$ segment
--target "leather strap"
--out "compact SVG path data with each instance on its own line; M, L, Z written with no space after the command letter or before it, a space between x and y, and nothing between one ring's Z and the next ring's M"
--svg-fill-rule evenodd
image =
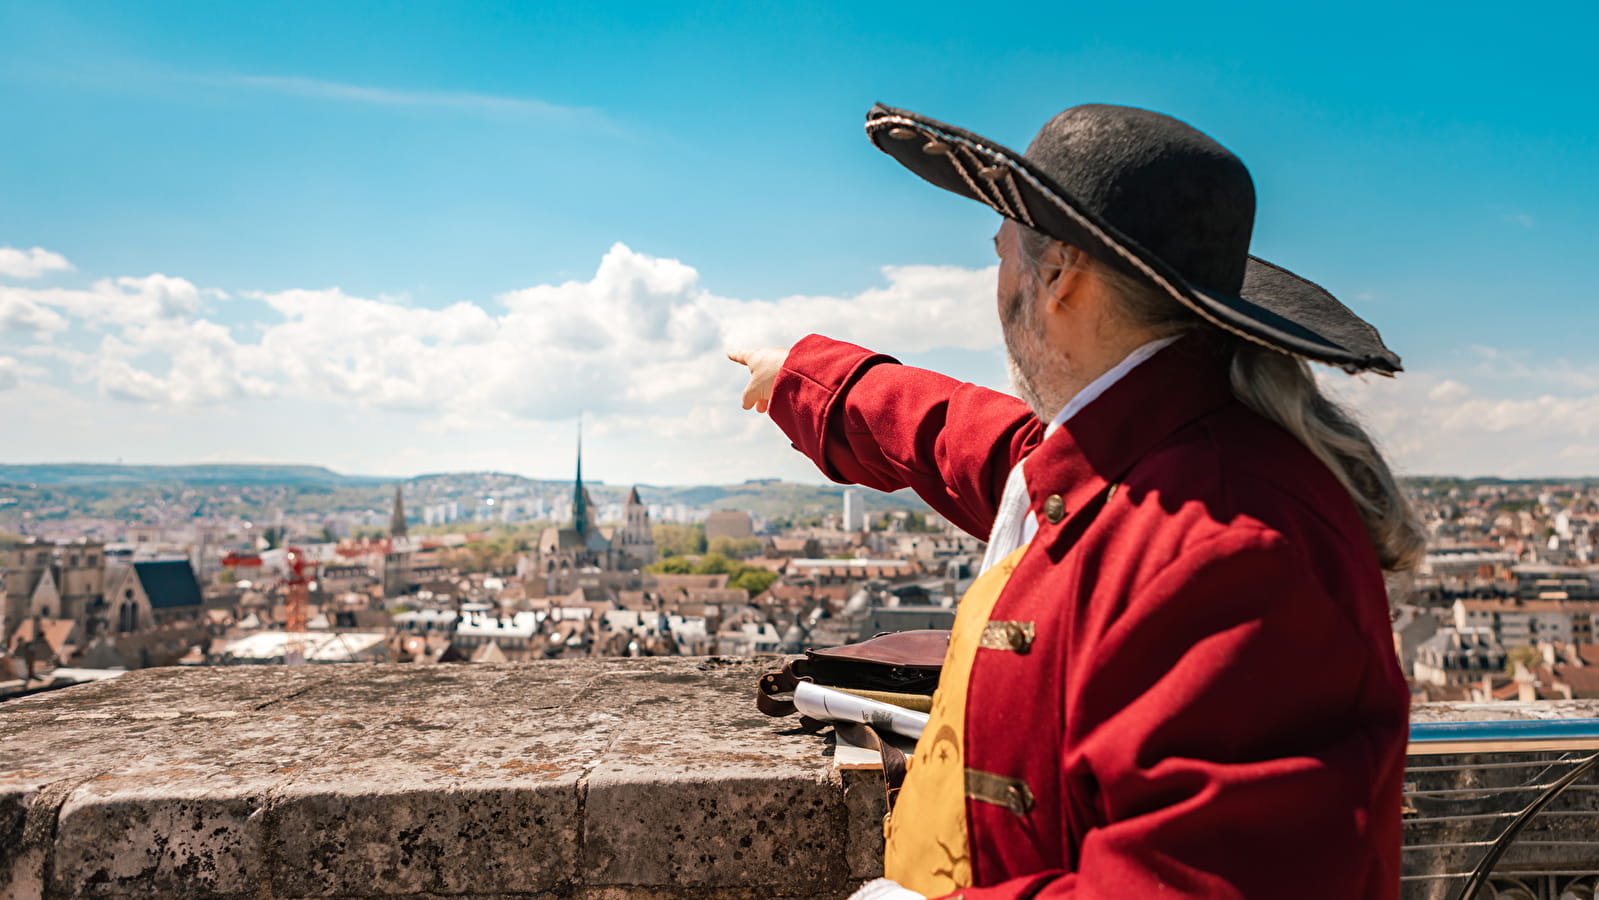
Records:
M841 722L834 724L835 731L857 745L879 752L882 759L887 809L891 812L908 771L908 761L904 753L884 739L876 729L868 725Z
M781 717L789 715L797 711L791 697L801 677L794 670L794 662L790 661L780 670L763 674L759 679L756 703L759 710L768 716ZM789 695L787 700L777 695Z

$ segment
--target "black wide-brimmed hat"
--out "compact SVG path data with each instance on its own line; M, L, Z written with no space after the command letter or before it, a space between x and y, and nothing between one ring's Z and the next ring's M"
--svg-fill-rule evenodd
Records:
M1285 352L1345 369L1390 374L1401 369L1399 357L1385 346L1378 331L1316 284L1248 253L1255 209L1254 185L1243 163L1219 143L1178 119L1143 109L1097 104L1072 107L1050 119L1023 155L967 131L919 115L878 104L868 113L866 131L875 145L932 184L984 203L1010 219L1064 242L1165 291L1213 325L1242 338Z

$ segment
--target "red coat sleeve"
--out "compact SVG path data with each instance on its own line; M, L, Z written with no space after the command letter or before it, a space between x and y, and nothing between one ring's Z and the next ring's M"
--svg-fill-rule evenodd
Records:
M972 535L987 539L1009 470L1042 438L1044 427L1021 400L924 370L901 365L894 359L850 344L811 334L794 345L775 383L768 414L800 451L808 455L831 480L889 491L910 487L943 516Z
M1370 706L1363 698L1373 681L1373 651L1280 533L1235 527L1213 537L1163 570L1107 622L1089 625L1081 657L1068 662L1064 781L1103 821L1083 834L1074 871L1041 872L962 892L966 900L1077 900L1142 897L1242 900L1260 898L1390 898L1398 895L1399 808L1407 714L1403 698Z

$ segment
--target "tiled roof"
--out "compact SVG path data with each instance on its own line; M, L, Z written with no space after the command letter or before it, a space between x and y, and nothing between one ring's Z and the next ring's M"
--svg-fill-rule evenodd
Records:
M653 575L655 587L659 592L716 589L726 588L730 576L726 574L674 574L663 573Z
M197 607L202 605L202 597L199 585L189 562L185 560L134 563L133 568L153 609L164 609L180 607Z
M1469 612L1487 612L1522 613L1575 611L1573 612L1591 612L1599 609L1599 600L1563 599L1540 599L1523 601L1515 599L1481 598L1461 598L1458 602Z

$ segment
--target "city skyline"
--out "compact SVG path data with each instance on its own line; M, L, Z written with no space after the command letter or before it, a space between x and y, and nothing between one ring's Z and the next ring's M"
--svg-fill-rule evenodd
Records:
M1227 17L1168 4L1145 11L1074 10L1071 29L1024 30L931 7L763 11L622 6L587 12L387 9L356 3L302 18L248 5L180 14L162 4L79 3L42 9L0 4L0 114L27 127L0 148L0 165L28 174L0 186L0 462L298 462L382 477L490 470L550 479L566 473L577 410L589 410L590 464L609 481L699 485L774 476L813 484L823 479L767 420L737 408L743 377L722 351L822 331L994 388L1006 386L993 294L992 214L922 185L868 146L859 119L875 99L915 109L1021 146L1056 109L1089 100L1143 105L1184 117L1237 151L1251 168L1260 198L1254 251L1318 281L1379 326L1408 369L1395 380L1323 376L1368 421L1404 474L1559 478L1599 473L1599 367L1590 348L1599 310L1579 265L1599 237L1599 167L1580 43L1596 13L1572 3L1561 30L1457 9L1452 19L1378 6L1329 19L1309 9Z

